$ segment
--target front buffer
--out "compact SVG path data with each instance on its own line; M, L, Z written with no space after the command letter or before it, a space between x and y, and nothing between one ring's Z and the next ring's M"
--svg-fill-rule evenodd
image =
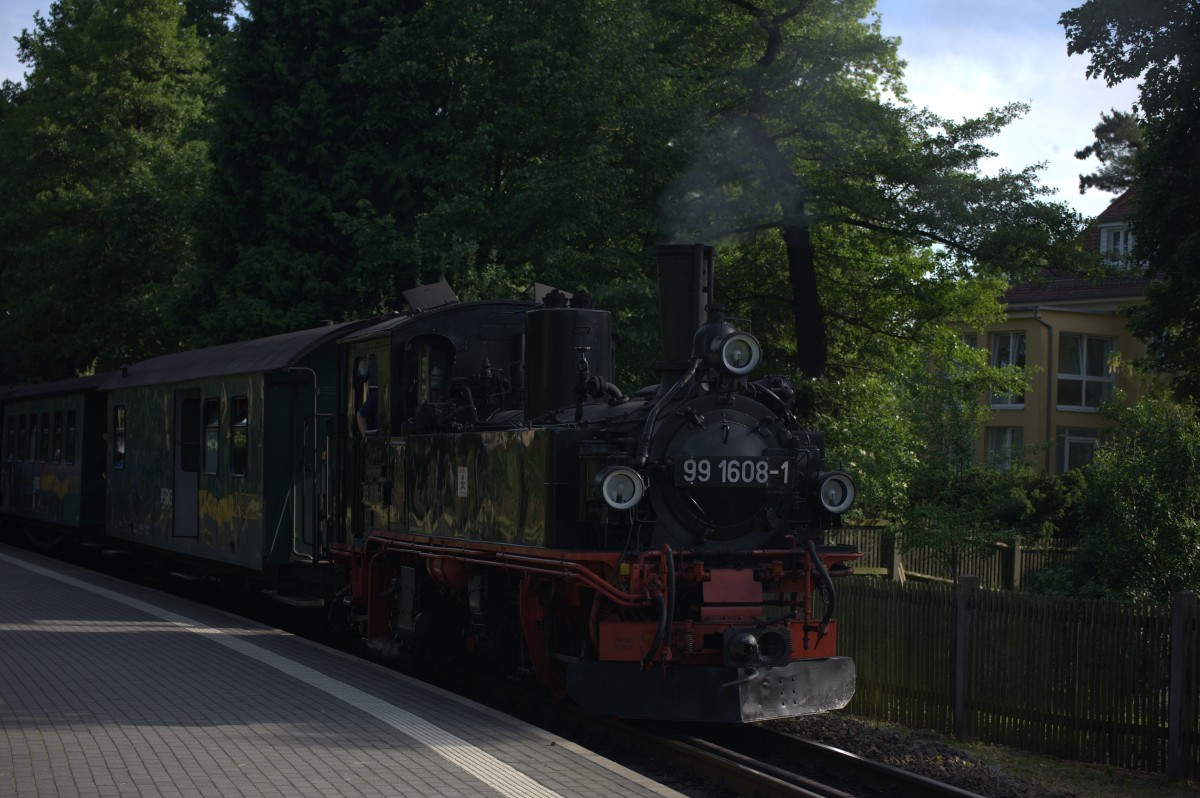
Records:
M826 712L844 707L854 695L856 676L854 661L844 656L798 661L776 667L740 668L725 666L654 666L644 670L638 663L576 661L567 669L567 691L571 698L587 711L602 715L636 719L746 723Z

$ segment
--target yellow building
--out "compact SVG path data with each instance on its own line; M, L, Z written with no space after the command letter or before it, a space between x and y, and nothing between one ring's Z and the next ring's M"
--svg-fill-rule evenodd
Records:
M986 397L993 411L976 446L976 460L1004 468L1017 456L1046 471L1060 473L1090 461L1097 442L1112 423L1098 413L1101 405L1117 388L1132 402L1138 398L1135 384L1112 367L1116 359L1126 363L1145 354L1145 346L1129 329L1121 309L1144 302L1146 280L1139 276L1117 276L1098 281L1086 281L1049 270L1039 280L1014 286L1005 295L1006 321L988 328L976 345L987 347L992 365L1024 365L1029 376L1029 389L1022 395ZM1135 195L1133 188L1114 200L1089 230L1084 247L1119 260L1130 253L1132 245L1128 224Z

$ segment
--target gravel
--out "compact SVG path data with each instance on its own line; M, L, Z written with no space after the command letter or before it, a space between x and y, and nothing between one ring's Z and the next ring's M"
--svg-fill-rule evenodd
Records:
M991 798L1075 798L1075 793L1037 786L1010 774L936 738L933 733L901 732L872 726L849 717L835 714L825 714L772 723L775 728L919 774Z

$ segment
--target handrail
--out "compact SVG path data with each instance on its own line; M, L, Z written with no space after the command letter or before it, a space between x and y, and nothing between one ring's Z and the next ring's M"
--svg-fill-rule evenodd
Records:
M385 549L395 551L408 551L426 558L440 557L450 561L492 566L550 576L558 576L582 582L595 589L617 605L629 608L649 607L653 599L648 595L637 594L622 590L580 564L557 558L521 555L500 551L494 552L464 548L455 553L431 544L383 538L371 537L373 541L380 543Z

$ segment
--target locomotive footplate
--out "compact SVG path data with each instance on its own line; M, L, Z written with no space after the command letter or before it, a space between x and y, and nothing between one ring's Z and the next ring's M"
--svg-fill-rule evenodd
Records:
M634 719L647 718L666 720L744 723L826 712L844 707L854 695L856 676L854 662L845 656L792 662L785 666L758 669L717 666L654 666L644 671L637 663L580 661L570 664L567 673L567 690L571 698L584 709L602 715Z

